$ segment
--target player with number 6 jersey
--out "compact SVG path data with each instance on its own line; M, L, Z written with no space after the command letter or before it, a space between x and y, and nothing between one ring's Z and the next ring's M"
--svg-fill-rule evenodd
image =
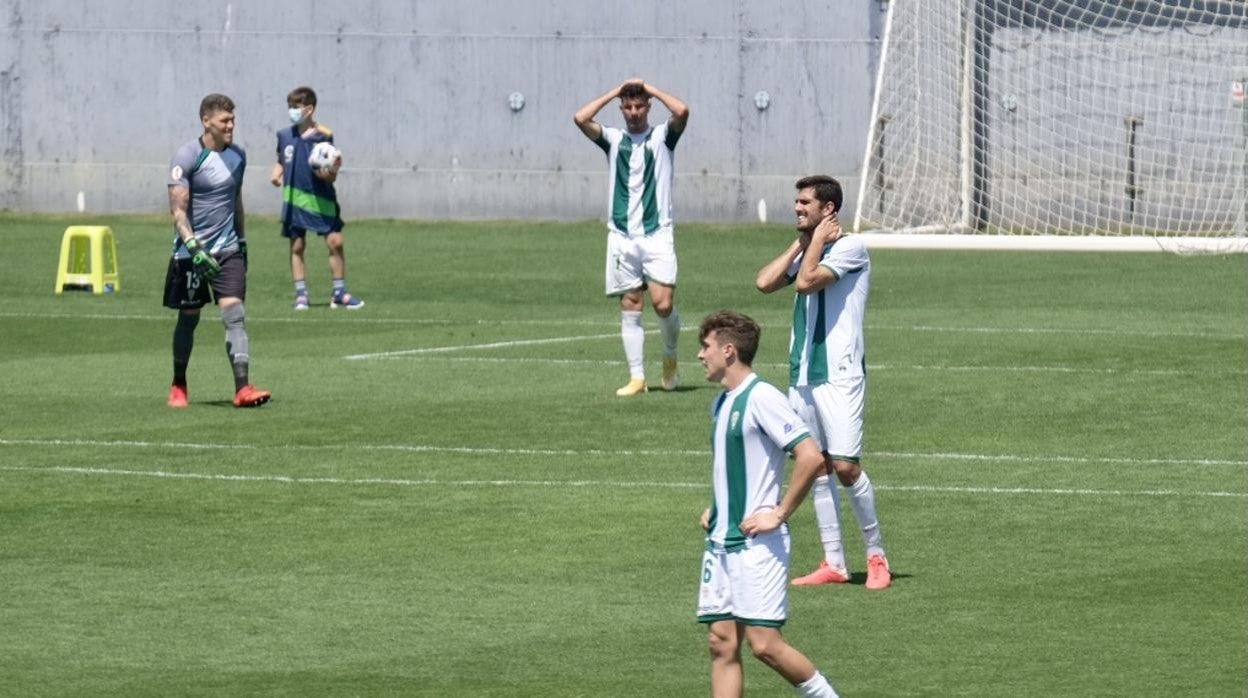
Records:
M707 316L700 328L700 358L707 380L720 383L725 389L714 402L712 421L712 506L703 512L700 525L706 532L706 547L700 568L697 621L707 624L713 696L740 696L743 685L741 645L745 640L757 656L807 698L835 698L836 691L808 658L785 641L781 632L788 615L787 595L790 541L787 520L805 497L822 465L822 455L804 423L779 390L759 378L751 368L761 332L756 322L740 313L724 311ZM787 452L793 454L794 466L787 492L780 494Z

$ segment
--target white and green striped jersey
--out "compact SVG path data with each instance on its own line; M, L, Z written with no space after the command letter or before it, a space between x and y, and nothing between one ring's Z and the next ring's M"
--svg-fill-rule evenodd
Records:
M790 386L823 385L831 379L865 377L865 317L870 285L870 259L865 246L857 235L847 235L825 247L819 264L837 274L837 281L814 293L796 295L790 344ZM787 273L790 283L795 280L803 255L799 255Z
M739 527L742 520L763 509L779 505L786 453L810 435L808 429L779 390L752 373L736 389L721 393L714 404L712 440L713 499L707 538L709 546L719 546L728 551L743 548L746 538Z
M607 154L609 165L608 227L610 231L627 236L649 235L672 226L672 194L674 170L673 161L674 149L681 134L670 130L670 123L665 123L639 135L611 127L603 127L601 136L595 141Z

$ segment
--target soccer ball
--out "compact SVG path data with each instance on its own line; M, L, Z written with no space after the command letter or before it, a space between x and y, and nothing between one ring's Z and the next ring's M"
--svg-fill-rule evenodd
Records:
M328 142L319 142L313 148L309 156L308 161L309 165L314 169L318 170L323 169L335 169L341 164L341 151L332 144Z

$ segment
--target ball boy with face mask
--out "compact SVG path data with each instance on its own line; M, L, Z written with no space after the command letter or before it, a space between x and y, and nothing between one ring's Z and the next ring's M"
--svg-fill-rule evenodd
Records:
M328 249L333 286L329 308L357 309L364 306L364 302L348 293L345 272L345 255L342 231L344 226L334 185L341 163L341 158L332 166L315 169L308 162L313 147L322 142L333 143L333 131L314 120L318 97L311 87L302 86L294 89L287 96L288 112L291 126L277 131L277 161L271 173L270 182L283 190L283 203L281 215L282 235L290 240L290 261L295 290L294 310L301 311L309 308L304 257L306 235L311 231L324 238Z

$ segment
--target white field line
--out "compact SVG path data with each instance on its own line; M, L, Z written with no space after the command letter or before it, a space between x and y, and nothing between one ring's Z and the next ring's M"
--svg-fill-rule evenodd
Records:
M144 448L182 450L245 450L252 451L275 450L337 451L341 450L422 453L452 453L473 455L560 456L578 457L593 456L616 456L633 457L646 456L671 457L688 456L703 457L711 455L708 450L631 450L575 449L508 448L390 444L358 444L324 445L290 444L272 445L129 441L62 439L0 439L0 445L27 445L61 447Z
M35 466L0 466L1 471L50 472L69 474L124 476L233 482L255 482L295 484L375 485L418 486L463 486L612 487L685 489L706 489L706 483L655 482L635 481L541 480L443 480L437 479L300 477L277 475L239 475L136 470L62 466L39 467Z
M1213 367L1194 367L1190 369L1149 369L1052 366L956 366L885 364L868 364L868 371L930 371L975 372L1044 373L1073 374L1121 375L1141 374L1146 375L1207 375L1211 373L1239 375L1248 375L1248 369ZM465 363L527 363L561 365L619 365L621 360L591 359L560 359L533 357L502 357L450 356L431 354L407 357L417 360L441 361ZM788 363L755 362L753 366L761 368L788 368ZM681 361L680 366L701 366L697 361Z
M1231 333L1191 332L1176 332L1129 330L1066 328L1000 327L959 327L912 325L886 325L870 324L866 327L870 330L951 333L1029 334L1061 334L1156 337L1177 337L1232 340L1248 340L1248 335Z
M931 460L942 461L947 460L989 462L1053 463L1091 464L1095 463L1133 465L1143 466L1150 465L1214 466L1248 467L1248 461L1223 459L1179 459L1157 458L1146 459L1121 457L1088 457L1053 455L1037 456L1026 456L1011 454L920 453L880 451L866 453L866 457Z
M441 479L300 477L277 475L239 475L58 466L43 467L27 466L0 466L0 472L49 472L69 475L139 477L188 480L316 485L432 487L570 487L617 488L708 489L707 483L679 482L567 480L448 480ZM1137 496L1156 497L1248 498L1248 493L1224 492L1187 492L1171 490L1144 490L1138 491L1116 490L979 487L934 486L893 486L876 482L874 488L882 491L951 494L1084 496L1119 497Z
M421 355L476 350L552 344L613 338L618 338L618 333L611 334L587 335L495 342L478 344L422 348L348 355L342 358L350 360L387 359ZM657 330L648 332L647 334L657 334Z
M359 444L355 443L322 445L290 444L255 445L202 442L158 442L131 440L41 439L16 439L0 438L0 446L24 446L163 449L176 450L236 450L259 451L273 450L336 451L380 451L418 453L450 453L474 455L558 456L579 457L595 456L620 457L708 457L711 451L702 449L641 449L635 450L591 449L495 448L490 447L442 446L423 444ZM865 454L866 458L888 458L912 460L943 461L1092 464L1210 466L1248 467L1248 460L1104 457L1054 455L1028 456L1014 454L932 453L884 451L872 451Z
M910 325L868 324L866 329L875 331L1012 334L1059 334L1105 336L1169 337L1248 341L1248 335L1241 333L1229 333L1068 328L1024 327L994 327L972 326L965 327ZM515 319L479 320L424 318L387 318L357 317L359 313L348 316L339 315L322 317L248 316L250 322L299 323L312 323L329 322L334 323L443 325L450 326L474 325L479 326L516 325L529 326L575 326L618 327L618 320L554 319ZM97 313L45 313L0 311L0 318L162 321L169 322L174 314L144 315ZM787 322L787 318L776 322Z
M386 318L358 317L358 312L348 315L337 314L319 318L313 318L304 316L294 317L256 316L249 314L248 321L252 322L305 324L326 322L330 323L411 325L482 326L514 325L525 326L573 326L618 327L619 321L563 319L523 319L475 320L427 318ZM125 320L140 321L172 321L176 316L172 313L161 315L140 315L93 313L39 313L0 311L0 318L35 319Z
M889 491L947 493L1022 495L1032 494L1049 495L1112 496L1138 496L1161 497L1181 496L1248 499L1248 493L1219 491L1209 492L1186 492L1174 490L1101 490L1081 488L1076 489L1056 488L958 487L930 486L904 486L872 485L877 489Z

